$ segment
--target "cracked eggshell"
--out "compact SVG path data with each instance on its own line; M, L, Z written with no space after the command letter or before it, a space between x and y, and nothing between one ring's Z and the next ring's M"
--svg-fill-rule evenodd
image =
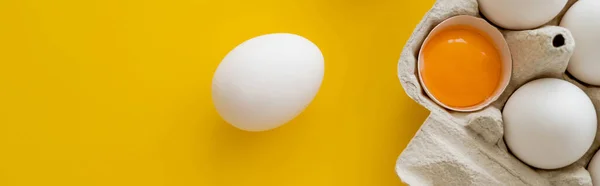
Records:
M512 59L509 47L502 33L495 27L490 24L484 19L466 15L458 15L445 20L433 29L425 40L419 52L417 67L419 70L419 80L424 90L434 102L447 109L462 112L470 112L480 110L497 100L501 95L510 82L512 70ZM473 28L486 34L491 41L492 45L497 49L501 59L502 72L498 86L492 95L483 102L473 106L460 108L449 106L436 99L430 92L424 83L421 71L424 65L423 49L425 45L427 45L431 37L449 28L455 27L456 26L468 26Z

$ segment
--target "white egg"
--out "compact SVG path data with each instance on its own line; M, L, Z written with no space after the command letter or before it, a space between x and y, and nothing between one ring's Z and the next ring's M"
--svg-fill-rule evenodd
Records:
M573 163L583 156L593 143L596 133L597 121L595 109L589 97L580 89L567 81L556 79L547 78L535 80L524 85L512 94L503 110L503 115L505 135L505 141L508 147L515 156L525 163L531 166L543 169L554 169L563 167Z
M569 73L579 80L586 83L600 86L600 5L600 0L578 0L567 12L563 18L560 25L561 26L569 29L573 36L576 44L574 52L571 58L567 69Z
M587 168L591 176L593 185L600 185L600 153L598 152L596 152L596 153L589 164Z
M565 6L568 0L478 0L479 4L480 10L486 18L495 24L506 29L521 30L539 27L555 18Z
M259 36L243 42L227 54L218 67L213 77L212 92L213 101L217 111L225 121L240 129L250 131L262 131L272 129L282 125L293 119L305 109L317 94L324 76L324 61L323 56L319 48L306 38L294 34L278 33Z

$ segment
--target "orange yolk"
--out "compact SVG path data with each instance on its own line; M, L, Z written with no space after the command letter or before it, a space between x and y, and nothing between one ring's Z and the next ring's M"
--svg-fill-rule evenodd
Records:
M442 103L450 107L461 108L475 106L485 101L493 95L500 83L502 68L501 58L498 51L489 38L481 32L471 27L455 27L437 33L426 43L422 51L423 62L420 71L423 82L432 96Z

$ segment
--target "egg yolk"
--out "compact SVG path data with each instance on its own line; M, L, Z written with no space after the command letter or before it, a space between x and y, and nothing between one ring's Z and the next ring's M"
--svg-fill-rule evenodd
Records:
M502 67L501 58L498 51L489 37L480 31L470 27L462 26L447 29L437 33L426 43L422 51L423 62L420 68L421 77L430 94L440 102L450 107L461 108L475 106L482 103L492 96L499 86L502 72Z

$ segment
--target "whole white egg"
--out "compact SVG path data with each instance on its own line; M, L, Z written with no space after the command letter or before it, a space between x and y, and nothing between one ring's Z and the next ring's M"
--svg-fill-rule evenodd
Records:
M225 121L240 129L250 131L262 131L272 129L282 125L299 115L309 104L317 94L324 76L324 61L323 56L319 48L306 38L297 35L284 33L277 33L259 36L243 42L226 55L215 72L212 85L212 98L217 111Z
M519 30L530 29L538 27L550 21L557 16L567 3L567 0L478 0L480 10L486 18L495 24L506 29Z
M596 152L596 153L589 164L587 168L587 169L590 173L592 180L592 184L595 185L600 185L600 153Z
M511 95L503 110L504 136L507 146L518 159L531 166L543 169L555 169L569 165L580 159L591 146L594 140L597 128L597 121L595 109L589 97L578 87L564 80L546 78L532 81L522 86Z
M586 83L600 86L600 5L600 0L578 0L567 12L563 18L560 25L561 26L569 29L573 36L576 44L574 52L571 58L567 69L569 73L579 80Z

